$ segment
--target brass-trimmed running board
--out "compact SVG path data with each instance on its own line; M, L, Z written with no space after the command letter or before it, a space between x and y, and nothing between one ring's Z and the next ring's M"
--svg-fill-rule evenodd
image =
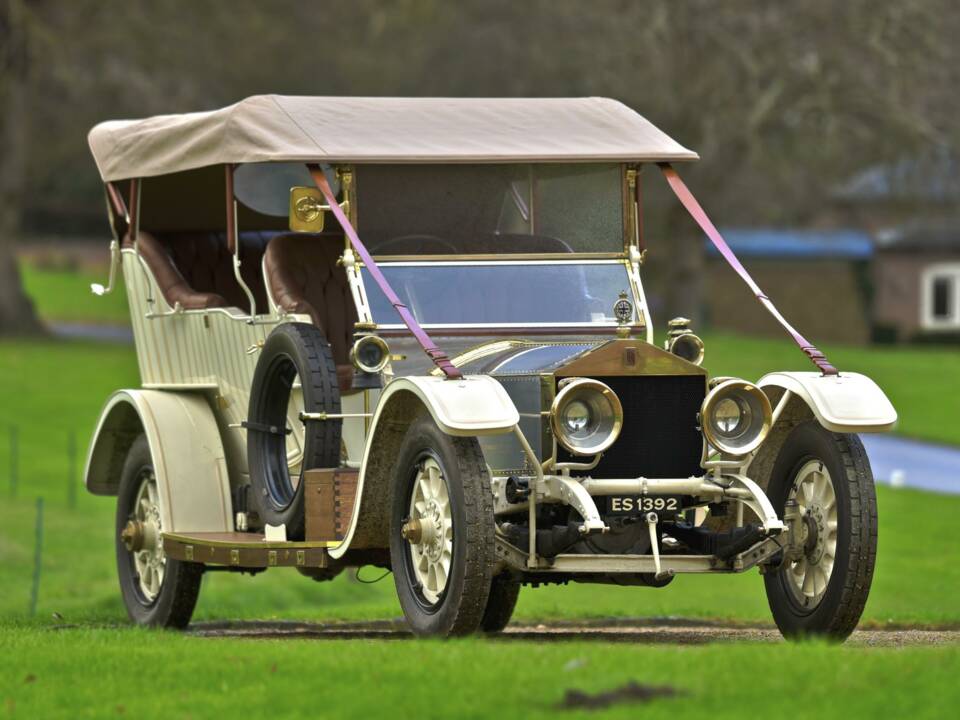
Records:
M339 545L337 541L266 542L261 533L215 532L199 532L195 533L163 533L163 549L168 557L178 560L213 565L232 566L241 568L296 567L326 567L330 564L327 548Z

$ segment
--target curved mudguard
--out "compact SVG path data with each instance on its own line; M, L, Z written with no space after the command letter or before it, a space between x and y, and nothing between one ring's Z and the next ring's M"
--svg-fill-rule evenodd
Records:
M427 409L440 429L452 436L475 436L510 432L519 422L519 413L500 383L490 376L468 376L454 380L438 377L417 377L398 377L385 386L371 422L358 479L357 498L348 530L342 543L328 552L333 558L341 558L351 546L370 547L387 547L386 533L389 522L388 503L390 496L389 479L393 454L399 447L403 435L397 429L413 417L411 410L420 405Z
M93 494L116 496L125 458L130 446L139 434L145 434L151 451L158 485L162 526L166 532L228 532L233 530L231 493L225 455L215 417L203 396L199 394L151 390L119 390L111 396L100 416L87 458L85 477L86 488Z
M780 387L790 391L805 401L821 425L831 431L843 433L858 433L883 432L893 428L897 420L897 412L887 397L875 382L868 377L857 373L843 372L837 375L822 375L816 372L776 372L765 375L757 384L759 388Z
M417 377L399 377L387 385L380 400L371 428L371 438L374 437L377 419L389 403L391 397L398 392L407 391L414 393L428 409L439 427L447 434L457 436L471 436L503 433L508 431L519 422L519 414L508 394L497 380L488 376L469 376L454 380L438 377Z

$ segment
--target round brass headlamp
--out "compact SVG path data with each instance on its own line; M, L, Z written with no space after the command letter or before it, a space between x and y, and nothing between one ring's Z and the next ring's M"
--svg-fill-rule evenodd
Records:
M703 432L709 444L723 453L736 456L748 454L759 446L770 431L772 420L772 409L766 394L754 385L740 379L729 379L716 385L707 395L703 403L700 415Z
M572 454L589 456L603 452L613 444L619 436L623 423L623 409L620 401L612 389L600 381L584 378L576 378L566 383L556 396L551 407L551 427L558 442Z
M687 332L675 336L670 339L667 346L668 351L689 362L699 366L703 362L705 349L704 344L701 338L691 332Z
M390 359L389 348L385 340L375 335L365 335L356 340L349 353L349 358L352 364L362 372L375 374L381 372L386 366Z

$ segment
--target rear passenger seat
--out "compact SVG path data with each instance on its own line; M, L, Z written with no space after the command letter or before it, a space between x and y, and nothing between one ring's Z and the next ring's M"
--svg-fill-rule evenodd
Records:
M338 233L304 234L265 232L245 232L239 234L241 275L255 297L258 313L270 312L264 274L269 278L270 296L280 309L292 313L308 315L314 324L322 330L331 346L341 390L348 390L352 384L353 368L348 359L357 315L345 271L336 265L343 249L343 235ZM182 233L159 238L147 232L140 232L138 242L140 254L153 274L160 291L171 307L177 304L187 310L233 307L249 312L249 301L235 276L224 233ZM129 236L124 241L125 247L133 247Z
M231 255L227 247L225 233L182 233L159 238L147 232L140 232L138 244L141 256L151 270L166 301L173 307L178 301L183 309L204 309L220 307L236 307L246 312L250 310L247 296L235 278ZM239 234L241 275L256 299L258 313L268 312L266 291L261 268L265 248L276 232L244 232ZM133 247L128 235L124 241L125 246Z

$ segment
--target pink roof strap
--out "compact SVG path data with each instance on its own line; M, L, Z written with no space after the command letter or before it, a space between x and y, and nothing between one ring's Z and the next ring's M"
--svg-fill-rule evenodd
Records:
M791 336L795 342L819 370L825 375L839 375L838 371L827 359L824 354L808 341L794 328L790 325L777 309L767 295L762 291L743 266L718 231L693 195L669 163L657 163L674 193L688 212L712 242L722 256L744 281L765 308Z
M459 379L463 377L459 369L453 365L447 354L438 347L419 324L406 305L402 303L380 270L337 201L321 168L316 164L308 164L308 168L315 183L323 194L331 210L343 229L361 260L376 283L400 316L402 320L434 364L443 372L447 379Z

